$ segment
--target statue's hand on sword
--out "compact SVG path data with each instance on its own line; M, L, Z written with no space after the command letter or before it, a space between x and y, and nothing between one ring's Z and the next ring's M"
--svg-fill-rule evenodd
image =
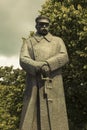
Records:
M45 77L49 77L50 73L50 69L48 65L49 64L44 64L41 68L41 74Z

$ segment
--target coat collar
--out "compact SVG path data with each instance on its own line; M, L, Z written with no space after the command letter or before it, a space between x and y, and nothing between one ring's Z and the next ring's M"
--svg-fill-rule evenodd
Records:
M49 32L46 36L39 35L41 34L36 33L34 36L34 38L35 38L37 42L39 42L43 39L45 39L49 42L51 42L52 38L52 36Z

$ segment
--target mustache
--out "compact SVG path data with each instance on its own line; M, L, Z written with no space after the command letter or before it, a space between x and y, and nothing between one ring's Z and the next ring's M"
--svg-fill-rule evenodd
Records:
M47 34L48 32L48 30L44 28L42 29L41 30L42 34Z

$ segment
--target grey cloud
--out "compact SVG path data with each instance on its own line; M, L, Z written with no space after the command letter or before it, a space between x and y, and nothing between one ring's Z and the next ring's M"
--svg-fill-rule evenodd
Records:
M29 34L29 31L31 31L35 29L34 27L35 23L34 20L35 18L38 14L38 10L42 9L41 8L41 5L46 1L42 0L36 0L38 1L32 0L2 0L4 1L0 1L0 55L10 56L11 55L16 55L20 49L21 45L21 37Z

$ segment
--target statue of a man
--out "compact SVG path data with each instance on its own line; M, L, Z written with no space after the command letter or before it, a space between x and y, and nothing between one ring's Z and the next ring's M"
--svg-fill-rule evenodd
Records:
M32 36L28 38L23 40L23 44L21 49L20 58L20 64L22 68L26 71L26 86L24 100L20 125L20 130L69 130L68 125L67 114L66 109L64 92L63 85L61 70L64 65L68 62L68 57L66 48L62 39L59 37L54 36L49 33L49 27L50 21L48 17L44 16L40 16L36 18L36 28L37 32Z

